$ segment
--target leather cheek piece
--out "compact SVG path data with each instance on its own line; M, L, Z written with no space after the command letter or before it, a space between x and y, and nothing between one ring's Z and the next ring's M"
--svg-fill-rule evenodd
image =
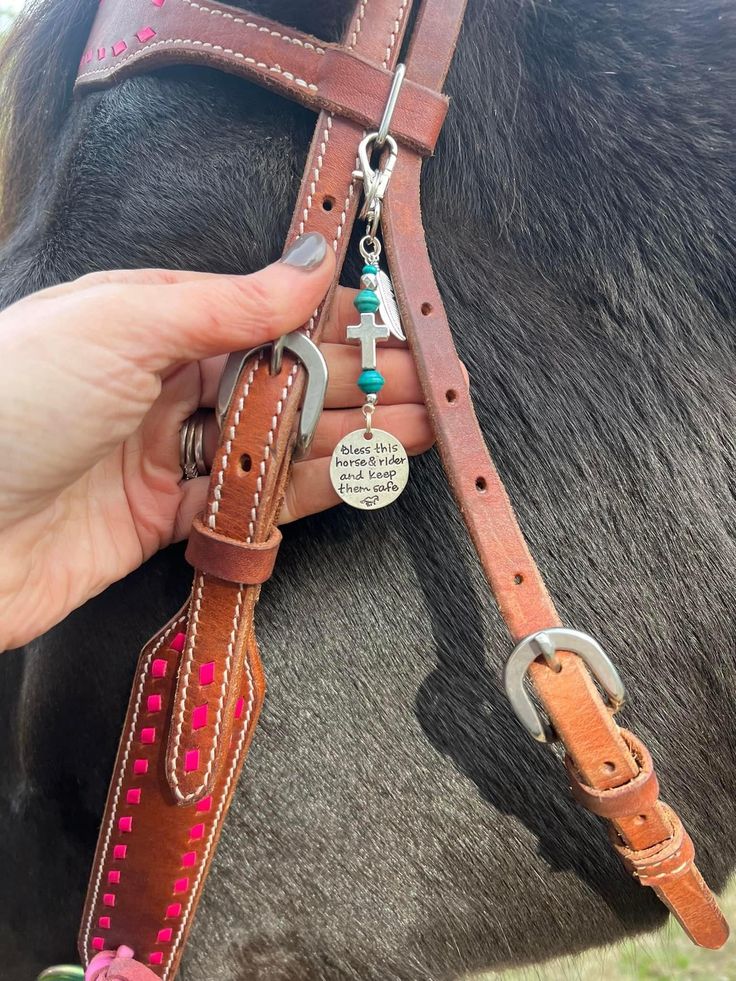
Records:
M570 757L566 756L565 763L573 797L586 809L600 817L613 820L645 813L655 805L659 796L659 785L650 753L644 745L629 731L621 729L620 734L633 754L640 768L639 773L631 780L619 786L608 789L598 789L583 783Z
M267 541L263 543L251 543L235 540L208 528L199 517L193 521L185 557L194 568L215 577L229 582L253 586L261 584L269 579L273 571L282 536L278 528L274 527Z
M635 850L623 844L614 831L611 835L612 844L622 859L628 871L639 880L642 885L656 887L664 885L666 880L671 880L687 873L692 867L695 854L693 843L677 814L667 805L660 803L659 807L663 810L667 820L671 827L671 836L662 842L641 850Z

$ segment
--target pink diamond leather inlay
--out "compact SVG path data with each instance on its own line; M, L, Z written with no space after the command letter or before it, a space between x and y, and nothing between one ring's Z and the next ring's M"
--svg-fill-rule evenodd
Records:
M148 25L137 32L136 36L141 43L144 43L156 36L156 32Z
M183 651L186 638L185 632L181 632L176 634L170 644L170 649L179 653ZM159 4L160 7L164 4Z
M119 844L114 846L113 851L113 858L116 860L125 860L127 853L127 846L125 845Z
M120 881L121 874L119 870L112 870L108 873L107 880L109 884L118 884Z
M127 43L123 40L115 42L112 46L112 52L114 56L118 56L127 50Z
M97 59L101 61L105 59L106 53L106 49L105 47L101 47L97 49Z
M103 905L107 907L115 907L115 894L109 893L103 895Z
M190 839L195 840L201 839L204 834L204 829L205 827L203 823L195 825L190 829Z
M193 772L199 768L199 749L191 749L186 751L184 759L184 769L186 773Z
M170 942L172 938L173 932L171 927L160 929L157 935L157 943L165 943Z
M154 727L144 727L141 731L141 742L144 744L154 744L156 736L156 731Z
M164 659L158 658L153 660L151 671L152 677L157 679L165 677L167 670L167 661Z
M201 665L199 671L199 681L202 686L210 684L214 679L215 667L214 660Z
M91 50L85 53L84 58L84 63L87 64L91 62L92 60L93 55Z
M100 929L110 929L111 924L111 920L110 916L100 916L98 923Z
M189 877L182 877L174 882L173 892L178 893L186 892L189 886Z
M163 961L163 953L159 951L149 953L149 963L153 965L160 965Z
M132 788L127 791L126 798L126 802L132 805L136 805L140 804L141 798L142 793L140 788Z
M130 816L124 816L119 819L118 827L120 831L125 833L132 832L133 826L133 818Z
M182 907L180 903L173 903L167 906L166 913L166 918L177 918L181 913Z
M144 759L139 758L134 761L133 770L134 774L138 774L139 775L147 773L148 769L148 761Z
M104 938L100 937L94 937L92 940L92 948L97 951L103 951L105 944Z
M159 8L163 6L165 2L165 0L152 0L152 3Z
M196 862L196 852L190 851L191 852L184 853L182 857L182 867L193 867Z
M162 696L157 694L147 696L147 709L149 713L152 713L160 711L162 707Z
M196 811L199 813L206 813L210 811L212 803L212 796L208 796L199 800L196 806Z
M244 697L239 697L236 703L234 714L234 719L239 719L242 717L245 703Z
M207 722L208 705L206 703L196 707L192 714L192 729L197 730L204 727Z

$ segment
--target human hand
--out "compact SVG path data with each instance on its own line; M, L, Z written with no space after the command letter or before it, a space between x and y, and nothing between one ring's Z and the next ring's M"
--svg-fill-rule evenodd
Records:
M285 259L246 277L148 269L99 273L27 297L0 314L0 461L0 650L26 643L168 544L187 537L193 517L205 507L208 477L182 481L179 460L179 429L197 407L213 408L226 352L259 346L304 324L321 300L333 276L334 256L320 236L305 236ZM282 512L282 524L339 503L329 481L329 461L334 446L345 433L362 425L359 348L345 343L345 326L354 319L353 290L339 289L324 332L322 349L331 372L326 403L309 458L296 464ZM394 344L379 351L379 368L387 380L373 423L396 434L410 453L423 452L431 443L431 431L411 355ZM204 430L208 466L217 447L217 429L213 413Z

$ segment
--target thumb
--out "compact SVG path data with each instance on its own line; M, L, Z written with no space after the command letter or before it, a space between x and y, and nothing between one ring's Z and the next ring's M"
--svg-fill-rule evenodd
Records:
M172 279L171 273L162 273L162 282L157 283L149 276L143 284L135 286L110 282L95 289L109 291L107 308L116 311L107 326L105 340L108 345L121 346L129 358L135 351L135 361L146 370L159 372L175 363L196 360L245 348L256 347L298 328L310 319L326 294L334 273L335 257L322 235L312 232L300 237L278 261L252 274L241 276L184 273Z

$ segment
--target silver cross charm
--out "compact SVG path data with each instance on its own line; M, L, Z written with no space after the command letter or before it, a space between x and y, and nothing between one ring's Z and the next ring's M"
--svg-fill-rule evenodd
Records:
M361 313L359 325L347 326L347 340L359 340L361 344L361 360L363 369L376 369L376 341L388 339L390 332L388 326L376 323L375 314L371 312Z

